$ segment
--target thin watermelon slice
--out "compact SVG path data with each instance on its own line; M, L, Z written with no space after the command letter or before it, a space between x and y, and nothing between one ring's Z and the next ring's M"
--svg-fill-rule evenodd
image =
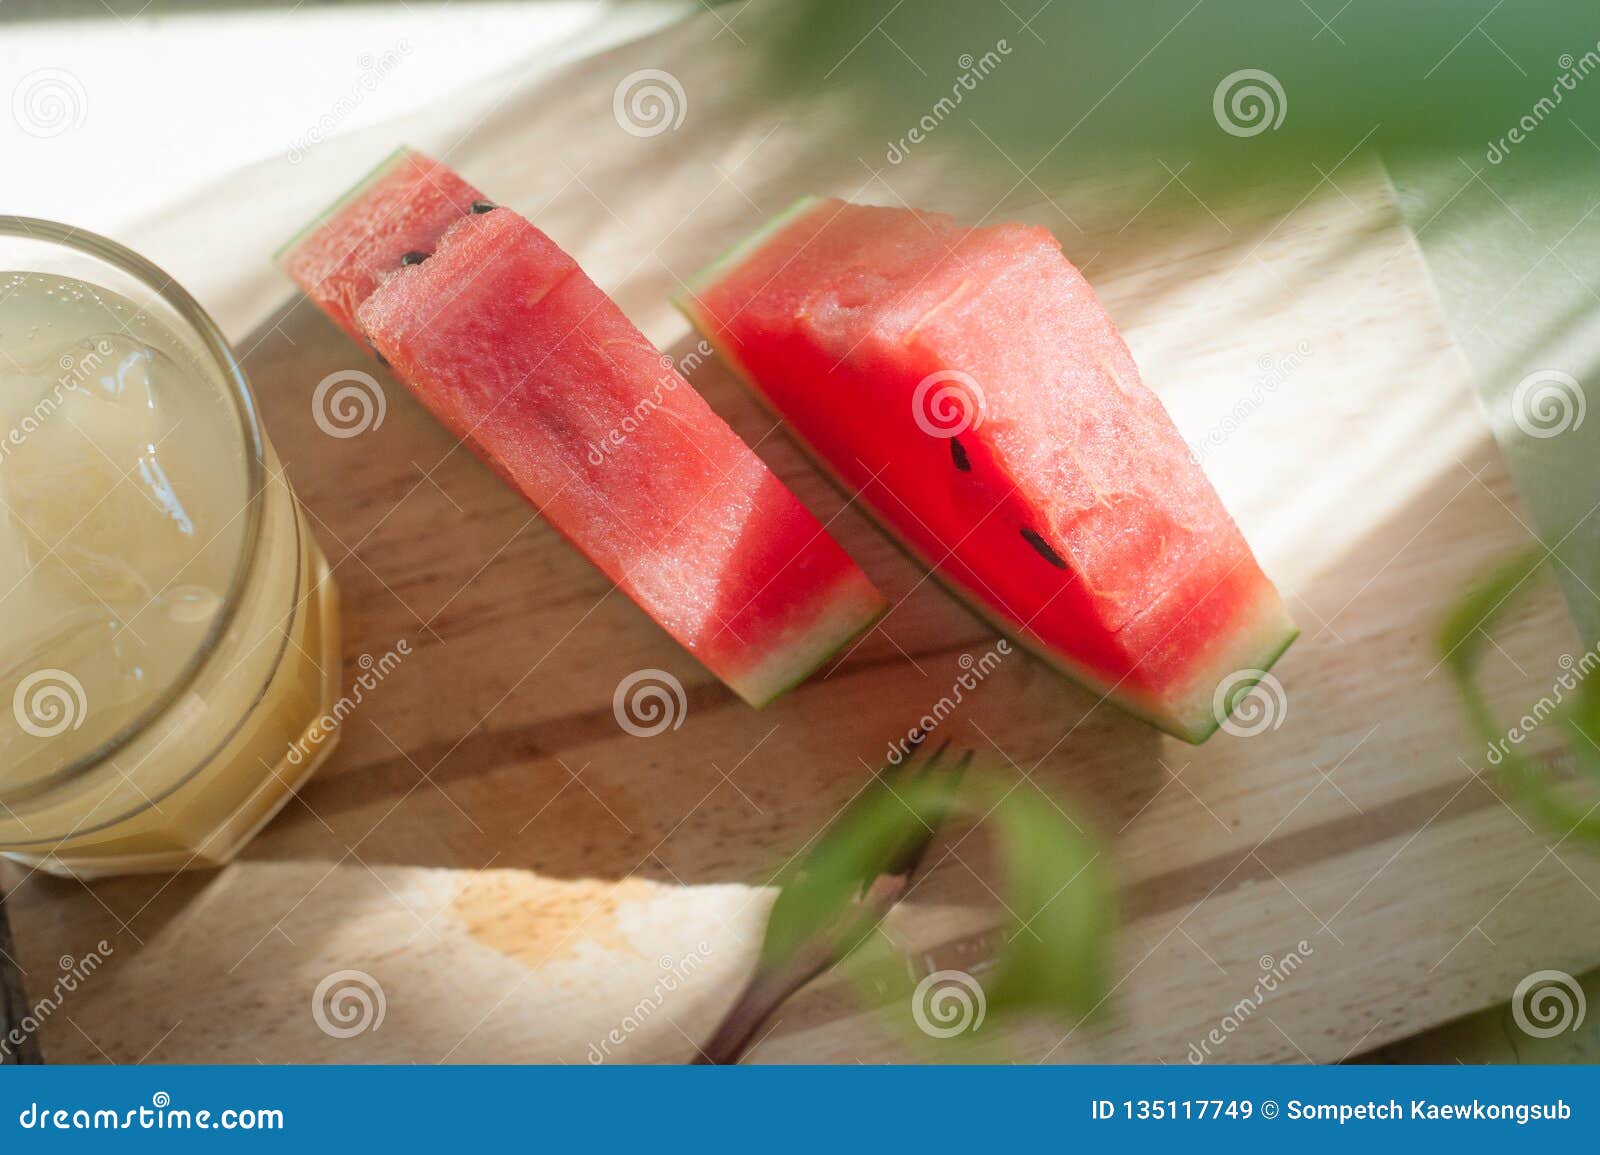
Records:
M494 206L449 167L410 149L396 151L276 254L280 266L334 322L359 343L366 340L355 319L356 308L411 254L430 253L445 229L466 213L491 210Z
M1088 285L1047 230L1015 224L966 229L942 215L808 198L695 279L677 304L844 486L944 580L988 618L1078 681L1175 735L1197 744L1208 737L1297 635L1284 606L1157 398L1143 385L1130 353Z
M367 340L430 411L522 493L563 534L708 668L752 705L763 705L800 681L885 611L882 596L814 518L564 251L511 209L495 208L442 166L409 152L395 159L284 255L283 265L332 316Z

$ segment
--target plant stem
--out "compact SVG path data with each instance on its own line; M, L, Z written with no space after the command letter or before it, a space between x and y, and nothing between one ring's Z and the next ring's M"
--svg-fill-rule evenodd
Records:
M908 888L913 861L904 874L878 876L860 900L858 914L842 932L817 937L798 950L793 957L777 968L759 968L711 1037L690 1063L697 1065L709 1064L726 1065L737 1063L763 1024L786 1000L843 958L873 931Z
M756 1034L782 1003L831 965L831 956L812 958L802 966L797 960L781 972L757 973L750 981L714 1033L691 1061L695 1065L735 1065L752 1042Z

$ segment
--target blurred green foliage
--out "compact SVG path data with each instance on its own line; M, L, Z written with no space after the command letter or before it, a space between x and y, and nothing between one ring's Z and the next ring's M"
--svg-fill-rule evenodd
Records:
M1381 4L1323 0L1051 0L792 0L774 9L731 9L752 50L767 53L775 82L806 93L824 89L850 95L845 103L891 156L896 142L946 96L960 107L939 119L940 146L964 142L973 157L1010 170L1073 169L1112 152L1152 154L1238 182L1259 179L1299 156L1327 165L1363 141L1392 154L1441 149L1481 165L1526 115L1538 115L1541 148L1577 155L1600 148L1561 120L1579 116L1592 124L1600 104L1600 76L1589 73L1600 48L1600 8L1573 0L1457 0L1388 0ZM1269 131L1220 132L1215 106L1223 80L1244 69L1268 73L1282 91L1282 121ZM1262 112L1239 94L1241 125Z
M1105 1000L1107 969L1116 921L1113 883L1100 849L1074 818L1041 788L980 768L913 775L880 772L818 839L814 847L785 874L770 916L759 967L766 974L782 973L796 958L841 961L874 939L878 924L890 905L914 889L913 871L947 818L985 823L1002 866L1000 901L1006 913L998 951L986 963L985 995L988 1013L1040 1012L1078 1020L1095 1012Z
M1509 559L1458 602L1446 619L1438 638L1445 660L1463 696L1471 722L1498 762L1496 774L1516 803L1542 824L1560 836L1600 850L1600 797L1585 799L1585 790L1600 787L1600 678L1588 677L1589 662L1561 663L1567 672L1526 718L1561 735L1580 774L1577 783L1566 782L1548 766L1526 756L1520 751L1526 723L1519 720L1516 740L1507 738L1513 731L1497 717L1479 680L1478 666L1485 649L1492 644L1490 630L1509 617L1543 571L1546 555L1539 549Z

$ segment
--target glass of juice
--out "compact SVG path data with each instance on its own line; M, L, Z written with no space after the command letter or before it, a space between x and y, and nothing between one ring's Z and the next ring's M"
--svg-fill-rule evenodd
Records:
M0 215L0 853L41 870L84 877L208 867L225 863L276 813L329 752L335 732L318 724L340 690L336 587L259 420L242 368L215 324L186 292L147 260L111 241L55 223Z

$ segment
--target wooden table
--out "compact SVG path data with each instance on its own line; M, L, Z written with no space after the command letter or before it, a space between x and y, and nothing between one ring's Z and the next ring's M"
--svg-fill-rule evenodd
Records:
M1277 729L1189 748L1138 724L1021 656L1005 662L950 731L996 765L1070 799L1109 843L1126 913L1109 1013L1096 1023L986 1023L994 1055L1024 1059L1182 1061L1293 951L1300 969L1209 1049L1216 1061L1337 1059L1503 999L1531 969L1581 969L1600 955L1599 867L1529 828L1487 786L1432 640L1439 613L1469 578L1531 538L1382 167L1361 152L1229 202L1197 203L1154 162L1037 187L931 147L886 172L825 100L777 105L754 94L747 63L693 23L479 103L366 135L338 160L261 167L168 214L134 239L198 290L244 351L268 426L342 585L347 674L406 638L413 652L346 724L334 759L230 869L210 874L79 883L6 871L19 951L35 988L48 987L57 961L108 937L115 953L45 1026L44 1047L53 1061L641 1061L683 1059L730 1001L758 942L772 874L854 794L885 749L994 640L820 477L713 359L693 381L851 551L896 605L862 647L764 713L743 707L443 433L374 362L296 298L266 264L266 252L379 152L402 140L433 150L561 241L659 344L680 357L696 344L666 298L700 264L805 191L1047 224L1095 284L1140 361L1299 618L1304 634L1277 669L1287 696ZM756 1061L868 1061L950 1055L909 1028L910 1011L834 974L796 998L752 1054ZM951 830L931 852L934 868L889 927L922 968L982 969L997 921L983 839ZM1522 608L1484 675L1508 715L1548 687L1574 634L1553 588ZM689 688L686 724L652 739L623 734L610 710L617 682L645 666L670 670ZM308 398L319 379L350 367L377 375L388 397L383 425L345 441L318 432ZM692 99L680 128L643 139L616 128L611 99L620 80L644 67L671 71ZM313 993L335 972L360 971L382 994L382 1023L345 1039L319 1028Z

